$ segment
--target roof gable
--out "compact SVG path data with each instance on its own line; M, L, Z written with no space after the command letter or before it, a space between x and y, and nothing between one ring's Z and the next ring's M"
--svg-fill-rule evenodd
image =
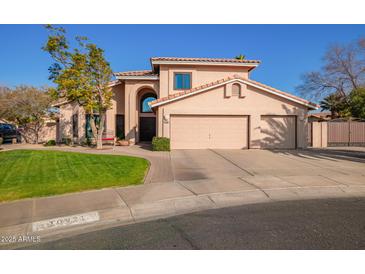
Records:
M276 89L272 87L263 84L252 80L243 78L237 75L233 76L235 77L230 77L209 83L184 91L167 96L156 100L149 103L152 108L186 98L187 97L197 94L225 85L229 83L239 82L256 88L263 91L267 92L286 99L293 102L303 105L311 109L317 109L319 106L302 98L293 95Z

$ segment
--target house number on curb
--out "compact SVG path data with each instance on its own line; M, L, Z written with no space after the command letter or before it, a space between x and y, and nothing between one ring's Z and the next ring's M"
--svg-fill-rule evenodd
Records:
M32 228L33 232L48 230L64 227L85 224L98 221L100 218L98 212L94 211L96 212L91 212L80 214L62 217L35 222L32 224Z

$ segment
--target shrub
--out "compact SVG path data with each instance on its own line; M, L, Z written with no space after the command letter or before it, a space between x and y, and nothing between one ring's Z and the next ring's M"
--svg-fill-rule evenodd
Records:
M91 146L93 143L91 138L86 138L86 144L87 146Z
M62 138L62 143L64 143L66 145L70 145L71 143L71 138Z
M161 137L154 137L152 141L152 150L155 151L170 151L170 140L169 138Z
M43 145L46 146L55 146L56 145L56 141L54 140L49 140Z

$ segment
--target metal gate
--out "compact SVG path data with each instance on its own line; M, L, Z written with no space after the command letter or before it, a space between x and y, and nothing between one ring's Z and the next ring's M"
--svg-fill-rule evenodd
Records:
M365 122L358 122L351 121L347 122L328 122L328 146L365 146Z

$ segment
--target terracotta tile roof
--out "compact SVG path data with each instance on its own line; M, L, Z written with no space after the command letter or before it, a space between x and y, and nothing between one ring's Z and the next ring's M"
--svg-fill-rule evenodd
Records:
M109 87L111 87L121 84L121 81L117 80L113 80L109 82Z
M171 57L153 57L152 56L151 61L174 61L201 62L217 62L236 63L260 63L260 61L258 60L240 60L231 58L191 58Z
M54 107L59 107L63 105L71 103L72 101L62 98L59 99L54 103L50 106Z
M309 112L308 117L325 118L327 118L325 117L331 116L331 112L327 112L326 111L322 112L310 113Z
M229 77L212 82L187 90L170 95L165 97L159 98L149 103L152 107L156 104L180 97L188 95L191 93L194 93L200 90L206 89L206 88L220 85L232 80L240 80L244 81L249 84L251 83L253 85L281 94L287 97L289 97L295 100L312 106L316 108L319 107L318 105L308 101L304 99L293 95L276 89L274 88L252 80L241 77L238 75L233 76L235 77Z
M153 70L141 70L137 71L131 71L119 72L115 72L114 75L117 76L143 76L156 75L151 71Z

